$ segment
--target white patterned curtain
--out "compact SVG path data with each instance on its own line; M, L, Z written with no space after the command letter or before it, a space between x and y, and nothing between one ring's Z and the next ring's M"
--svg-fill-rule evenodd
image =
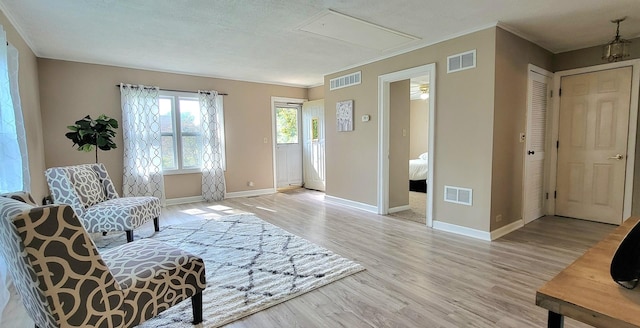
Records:
M18 50L11 45L7 45L6 33L0 25L0 157L4 160L0 172L0 192L30 191L30 179L25 131L18 85Z
M216 91L198 91L201 115L202 150L202 187L203 197L205 201L218 201L224 199L225 189L224 166L223 167L224 157L222 144L223 140L219 111L222 111L221 98Z
M154 196L159 198L163 205L165 200L164 193L164 180L162 171L161 140L159 104L159 88L140 85L120 84L123 125L122 123L124 150L123 196Z

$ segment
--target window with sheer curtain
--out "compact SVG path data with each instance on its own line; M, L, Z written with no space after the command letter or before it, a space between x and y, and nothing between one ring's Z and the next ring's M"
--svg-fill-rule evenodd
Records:
M20 191L30 191L30 181L24 124L18 86L18 50L7 42L6 33L0 25L0 156L3 160L2 167L0 171L0 193Z

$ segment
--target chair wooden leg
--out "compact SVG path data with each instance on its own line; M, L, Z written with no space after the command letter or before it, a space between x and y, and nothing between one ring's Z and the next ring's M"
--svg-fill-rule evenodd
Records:
M154 219L154 228L157 233L159 230L159 218L157 217L155 218Z
M132 242L134 238L133 235L133 230L127 230L126 232L127 242Z
M192 302L193 320L193 324L195 325L201 323L203 320L202 298L202 292L200 292L191 297Z

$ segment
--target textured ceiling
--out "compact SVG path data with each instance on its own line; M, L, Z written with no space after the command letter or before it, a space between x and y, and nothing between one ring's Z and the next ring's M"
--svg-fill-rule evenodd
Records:
M555 53L607 43L615 35L615 26L610 20L618 17L629 16L621 26L621 35L628 39L640 36L640 0L409 0L399 1L377 0L332 0L320 1L298 0L134 0L0 0L0 7L19 31L38 57L75 61L242 80L300 86L315 86L323 83L323 75L487 27L497 23ZM328 9L419 38L398 48L380 51L299 30L306 21Z

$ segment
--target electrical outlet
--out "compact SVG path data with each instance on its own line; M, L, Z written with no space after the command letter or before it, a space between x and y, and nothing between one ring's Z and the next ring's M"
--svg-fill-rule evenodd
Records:
M495 221L498 222L502 221L502 216L500 213L498 216L497 214Z
M519 141L520 143L524 143L526 138L524 133L520 133L519 136Z
M248 186L253 187L254 186L254 182L253 181L249 181L247 184Z

